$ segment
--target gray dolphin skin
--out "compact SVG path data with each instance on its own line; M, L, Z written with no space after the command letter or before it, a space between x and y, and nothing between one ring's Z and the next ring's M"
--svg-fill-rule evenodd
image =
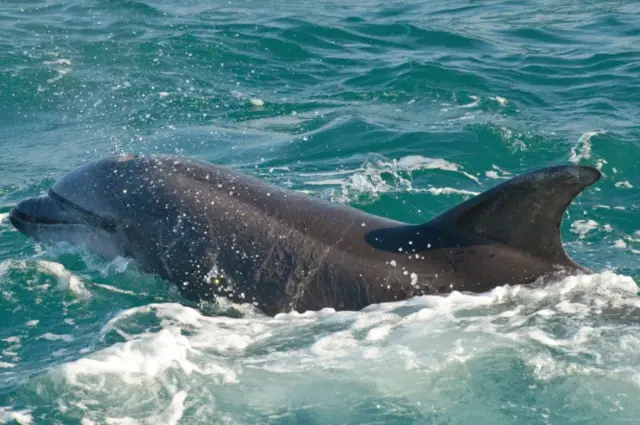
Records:
M192 301L212 300L221 295L235 302L250 302L270 316L281 312L315 310L330 307L339 310L359 310L370 304L400 300L420 295L456 291L483 292L505 284L525 284L549 275L566 275L587 271L569 258L563 248L560 229L563 214L574 198L602 175L593 167L571 165L546 168L513 178L453 208L423 224L406 224L282 188L227 168L183 157L123 155L101 159L76 168L54 185L45 196L23 200L11 211L10 220L19 231L43 243L64 241L83 245L108 259L119 255L135 259L142 270L158 275L178 286L182 296Z

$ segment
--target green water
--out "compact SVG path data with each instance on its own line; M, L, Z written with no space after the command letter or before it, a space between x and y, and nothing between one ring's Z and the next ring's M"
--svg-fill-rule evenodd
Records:
M290 3L267 1L37 1L0 3L0 423L66 424L201 423L246 424L384 423L389 424L538 424L637 423L636 399L640 394L640 332L636 281L640 283L640 229L638 222L640 139L640 6L634 1L323 1ZM250 313L237 321L205 317L187 307L172 289L123 260L108 263L76 247L42 248L13 230L5 216L18 200L42 193L74 166L109 153L180 153L231 166L274 183L403 221L422 222L513 175L548 165L570 162L598 166L605 176L572 205L562 224L566 252L598 274L580 280L557 282L546 288L500 288L491 295L430 297L359 313L322 314L271 319Z

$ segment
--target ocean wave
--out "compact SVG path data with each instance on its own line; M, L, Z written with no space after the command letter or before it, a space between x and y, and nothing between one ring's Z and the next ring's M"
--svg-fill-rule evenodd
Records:
M441 382L446 378L470 382L461 367L474 371L483 365L497 374L504 367L497 363L486 363L491 356L500 356L508 362L522 362L526 379L533 384L553 386L554 379L596 375L634 386L640 385L640 379L619 356L621 352L634 357L640 336L626 327L630 312L640 307L637 285L630 277L605 273L569 277L559 281L529 285L503 286L483 294L454 293L441 296L422 296L403 301L372 305L359 312L327 309L302 313L283 313L271 318L257 313L239 318L205 316L199 311L177 304L152 304L119 312L102 331L103 335L127 335L126 340L60 366L48 375L65 388L65 396L59 401L67 408L97 423L132 411L140 422L169 410L182 417L210 402L217 408L207 414L210 421L228 416L262 418L278 414L281 405L299 411L305 405L294 389L306 382L314 386L314 397L320 404L314 414L323 415L323 408L330 409L339 402L337 397L353 397L353 391L359 392L359 397L390 401L401 393L400 406L413 405L419 417L426 418L430 414L416 403L433 393L430 382L440 381L439 393L457 385ZM336 395L325 391L327 385L335 385L337 379L344 384L351 383ZM146 331L135 323L147 323L150 317L160 323L156 331ZM397 377L418 375L410 389L402 385ZM364 375L376 388L355 384ZM95 400L89 409L77 404L88 399ZM629 332L621 340L617 335L623 327ZM238 397L251 401L248 408ZM474 400L481 394L468 394ZM190 415L189 420L201 421Z

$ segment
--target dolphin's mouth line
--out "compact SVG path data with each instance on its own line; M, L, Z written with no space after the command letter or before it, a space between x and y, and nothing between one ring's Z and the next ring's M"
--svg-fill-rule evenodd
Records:
M12 212L12 216L14 219L18 219L24 222L37 225L46 225L69 224L77 224L70 221L62 220L57 220L46 217L35 217L29 214L14 208Z

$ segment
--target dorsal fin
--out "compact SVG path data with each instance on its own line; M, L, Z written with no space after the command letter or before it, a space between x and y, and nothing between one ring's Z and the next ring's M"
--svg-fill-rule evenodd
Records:
M430 221L427 225L436 224L440 226L449 225L472 232L516 248L553 262L579 267L566 255L562 245L560 226L563 214L576 196L600 178L601 174L597 169L585 166L566 165L541 169L511 179L455 207Z

